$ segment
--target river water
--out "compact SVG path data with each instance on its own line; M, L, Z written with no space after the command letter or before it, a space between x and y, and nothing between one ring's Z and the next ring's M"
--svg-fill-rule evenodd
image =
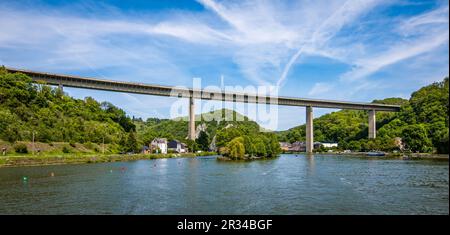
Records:
M277 159L246 162L219 162L215 157L181 158L93 164L0 168L0 214L449 214L449 166L447 161L408 161L349 156L317 155L313 156L299 155L282 155Z

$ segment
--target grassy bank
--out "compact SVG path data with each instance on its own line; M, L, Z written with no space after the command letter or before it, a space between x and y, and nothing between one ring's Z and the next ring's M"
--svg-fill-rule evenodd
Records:
M13 143L8 141L0 140L0 150L4 148L6 149L6 155L22 155L26 153L32 154L33 152L47 155L70 154L100 154L104 152L106 154L114 154L119 152L117 145L111 144L105 144L105 145L88 142L83 144L79 143L59 142L49 142L51 143L35 142L34 144L30 141L17 141Z
M5 148L7 153L4 157L0 151L0 167L23 166L49 165L68 164L73 164L96 163L105 162L128 161L148 159L183 157L191 157L213 155L217 153L205 152L200 153L166 154L118 154L117 145L105 144L86 143L82 144L78 143L56 142L48 143L37 142L33 143L28 141L18 141L14 143L0 140L0 149ZM24 152L19 151L18 149L23 149ZM23 146L20 148L17 146Z
M214 155L216 153L208 152L204 152L200 153L194 153L172 154L103 154L45 154L33 155L29 154L21 155L14 155L0 156L0 167L29 166L48 165L71 164L78 164L95 163L108 162L127 161L151 159L168 158L190 157Z

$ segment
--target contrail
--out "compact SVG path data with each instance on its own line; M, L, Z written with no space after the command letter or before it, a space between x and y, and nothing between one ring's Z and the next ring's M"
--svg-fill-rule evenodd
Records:
M347 0L345 3L332 14L314 31L310 41L304 43L296 53L291 57L289 61L286 65L280 78L277 82L277 87L281 87L285 80L290 69L293 64L303 52L306 45L310 44L309 43L313 44L316 40L317 37L322 30L331 20L335 18L337 14L343 12L344 10L347 6L350 0Z

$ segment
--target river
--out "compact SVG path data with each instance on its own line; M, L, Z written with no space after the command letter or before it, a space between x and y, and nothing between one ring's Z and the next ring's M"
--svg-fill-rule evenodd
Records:
M448 161L407 161L336 155L322 155L308 156L300 155L282 155L276 159L247 162L219 162L214 156L208 157L162 159L107 163L27 167L0 168L0 214L449 214L449 174Z

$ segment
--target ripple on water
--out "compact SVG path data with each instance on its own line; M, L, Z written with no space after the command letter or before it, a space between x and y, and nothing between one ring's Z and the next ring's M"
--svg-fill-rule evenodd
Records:
M417 161L411 162L360 158L349 156L316 155L312 157L297 155L283 155L275 160L231 163L218 162L214 157L146 160L142 161L75 165L7 168L0 169L0 214L173 214L448 214L448 162L439 162ZM23 182L22 176L27 176L29 181Z

